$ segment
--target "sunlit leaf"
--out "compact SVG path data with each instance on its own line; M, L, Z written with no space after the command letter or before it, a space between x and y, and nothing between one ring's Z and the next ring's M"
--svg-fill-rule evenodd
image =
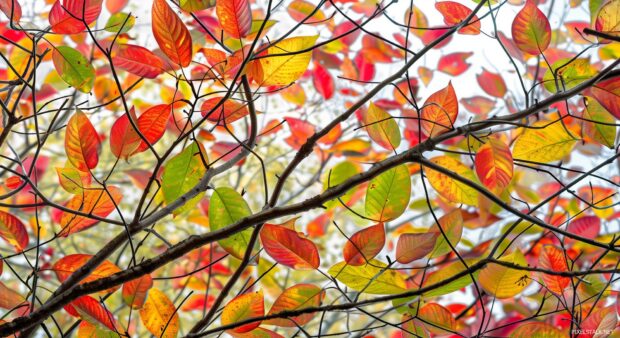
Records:
M29 237L26 228L24 224L20 219L13 215L9 213L4 211L0 211L0 237L6 241L14 247L17 252L23 251L28 245L29 241Z
M49 13L49 21L53 32L63 34L75 34L83 31L87 28L83 24L89 25L99 17L103 0L56 0L53 5Z
M473 52L457 52L452 54L443 55L439 60L437 67L438 70L445 73L453 76L457 76L462 74L467 71L470 65L466 60L473 55Z
M274 302L267 315L273 315L285 311L301 310L307 308L320 306L326 292L314 285L310 284L297 284L283 291ZM265 321L264 324L270 325L274 325L282 327L292 327L303 326L312 320L315 316L314 312L297 316L292 316L285 318L278 318Z
M261 241L265 250L274 260L283 265L296 269L317 269L320 264L320 260L318 250L315 244L310 240L301 236L298 232L280 225L269 224L265 224L262 229L260 235Z
M59 181L61 187L68 192L73 194L77 194L81 193L89 185L91 181L91 177L89 173L78 170L70 166L62 168L56 168L57 173Z
M435 3L435 8L443 15L445 24L449 26L453 26L457 25L466 19L472 12L472 10L462 4L452 1L444 1ZM464 27L459 29L458 33L475 35L480 33L481 24L477 16L475 16L470 20L469 24Z
M546 72L543 78L544 87L551 92L564 91L572 88L589 79L598 73L595 67L594 68L589 60L584 58L572 59L567 58L556 61Z
M605 3L598 12L595 23L595 28L597 31L617 37L620 36L620 0L612 0ZM610 42L604 38L602 42Z
M431 169L426 169L426 173L428 180L435 190L443 197L449 201L456 203L461 203L474 206L478 204L478 192L473 188L451 177L444 173ZM449 156L441 156L431 159L431 162L446 169L447 170L471 181L476 182L476 177L472 170L459 161Z
M122 291L123 301L128 305L135 309L140 309L144 304L148 294L148 291L153 287L153 280L149 274L143 276L127 282L123 283Z
M135 22L135 17L127 13L116 13L110 16L105 26L105 30L109 32L118 33L125 33L129 31L134 26Z
M252 18L252 14L249 0L216 0L216 12L222 29L229 35L234 38L242 38L249 34L251 30Z
M249 216L252 212L248 205L241 195L231 188L225 187L214 189L210 200L209 209L209 221L211 229L215 231L223 228L236 222L245 217ZM217 242L229 253L240 259L242 258L249 245L252 229L245 229Z
M7 18L14 22L19 22L21 18L22 14L22 10L20 4L17 0L0 0L0 10L5 14Z
M540 255L539 264L541 268L556 272L568 272L567 258L561 249L551 245L545 245ZM571 284L571 279L568 277L547 274L541 271L540 275L547 289L552 292L557 294L562 295L565 289Z
M431 273L425 281L424 286L427 287L440 283L449 278L451 278L461 273L467 269L465 265L460 261L456 261L436 271ZM434 297L448 294L461 289L473 283L472 278L476 279L479 272L473 272L475 273L465 275L453 281L443 285L441 285L423 294L426 297ZM474 263L472 261L466 260L468 266Z
M384 262L372 259L368 264L359 266L351 266L345 262L341 262L334 265L329 269L328 273L344 284L353 289L364 293L373 294L397 294L405 292L407 289L405 281L405 275L396 270L390 270Z
M398 218L406 209L409 203L411 192L411 181L408 169L405 165L400 165L384 172L371 180L368 185L366 193L365 208L366 216L376 221L389 221Z
M192 59L192 39L187 28L166 2L165 0L154 0L152 7L152 27L153 35L160 48L171 61L183 67L188 66Z
M249 113L247 105L228 98L226 101L217 108L215 108L219 102L224 98L220 97L214 97L203 102L201 109L203 117L212 122L221 124L222 125L231 123L248 115Z
M96 325L92 324L87 321L82 321L78 327L77 334L77 338L120 338L121 336L117 333L106 328Z
M421 307L418 314L424 325L429 332L437 334L446 334L452 332L456 329L456 321L448 309L436 303L428 303Z
M481 183L491 191L498 195L508 187L513 175L513 160L511 152L507 144L498 138L491 137L487 141L476 153L475 162L476 173Z
M181 196L195 187L201 179L206 170L205 163L208 163L207 155L197 142L194 142L189 145L180 153L169 160L165 165L162 178L162 188L164 200L167 204L173 203ZM199 194L186 202L182 207L175 209L175 213L178 214L193 208L203 195Z
M155 78L164 71L164 65L161 59L151 51L141 46L127 44L116 47L115 54L113 54L112 59L114 66L141 77L150 78Z
M554 326L550 324L542 322L527 322L522 324L521 324L510 334L510 338L561 338L566 337L567 332L566 334Z
M53 264L52 269L55 273L59 281L63 282L69 278L74 272L78 270L92 258L92 255L82 254L65 255ZM105 260L88 274L80 283L86 283L110 276L121 271L119 267L107 260ZM118 289L118 286L102 291L102 293L106 293L114 291Z
M383 222L361 230L352 235L345 244L343 251L343 257L348 264L357 266L365 264L379 253L383 248L385 244L385 231Z
M115 210L123 197L121 190L113 186L109 186L105 189L86 189L83 193L76 195L65 206L71 210L79 211L88 215L94 215L100 217L106 217ZM60 235L65 237L71 234L85 230L95 225L99 220L89 217L75 214L65 210L60 217L60 222L61 230Z
M396 248L396 259L399 263L406 264L424 257L433 251L437 239L439 235L435 232L430 232L426 233L406 233L399 236Z
M586 102L586 106L583 112L583 129L585 136L600 144L612 149L614 148L617 130L617 127L613 125L615 122L615 118L597 101L589 98Z
M78 110L69 120L66 130L65 137L65 149L68 159L78 170L86 172L96 167L98 163L98 154L100 146L100 142L99 137L94 127L86 115L82 111Z
M433 137L443 133L453 128L455 122L458 115L458 99L450 81L448 86L430 95L426 101L421 111L421 125L424 132L428 137Z
M618 119L620 119L620 81L616 78L613 78L605 80L599 82L591 88L591 93L594 98L606 109L613 115Z
M110 150L117 158L128 159L130 155L136 152L142 141L137 131L133 126L130 120L130 114L134 124L137 124L137 118L132 107L129 113L125 113L115 121L110 131Z
M545 15L537 6L535 0L527 0L525 5L517 15L512 24L512 36L517 47L521 50L532 55L539 55L547 49L551 40L551 30L549 22Z
M401 139L400 130L397 123L388 113L371 102L368 109L363 117L363 123L371 139L384 148L391 151L395 150L400 145Z
M252 292L240 295L231 300L224 308L222 312L222 325L228 325L243 321L251 318L264 316L264 299L262 291ZM254 329L260 325L261 321L256 321L254 322L238 326L231 330L237 333L242 333L250 331Z
M152 288L149 292L146 301L143 306L139 311L141 320L144 325L151 333L157 337L166 338L172 338L177 337L180 325L178 314L174 305L165 293L156 288Z
M113 314L104 307L99 301L92 297L88 296L81 296L72 301L67 305L65 306L65 310L70 314L96 326L102 326L110 330L117 331L115 320Z
M262 86L277 85L287 85L297 80L306 70L312 56L311 50L303 51L313 46L319 36L303 36L284 39L273 46L267 49L267 56L260 59L260 63L263 73L263 79L257 82ZM290 54L288 55L280 55L282 54Z
M216 1L214 0L180 0L179 2L179 6L185 11L190 12L194 12L209 8L215 6Z
M530 284L530 273L527 271L515 269L494 263L490 263L481 270L478 277L478 281L484 290L495 297L500 299L513 297L523 291ZM521 266L528 266L522 252L517 250L514 252L499 259L502 261Z
M432 257L437 257L452 252L459 242L461 238L463 230L463 223L462 214L460 209L455 209L444 215L438 219L439 226L436 221L429 230L429 233L435 233L437 239L431 254Z
M499 98L503 98L505 95L507 90L506 85L501 74L493 73L485 69L484 68L481 74L477 75L476 79L481 88L488 94L495 97Z
M68 84L85 93L88 93L93 87L95 76L95 71L89 60L78 51L68 46L58 46L53 51L52 56L54 67L63 80Z
M565 157L570 154L578 139L568 131L561 121L552 122L548 121L537 121L524 131L516 140L513 150L513 157L517 159L545 163L561 160Z

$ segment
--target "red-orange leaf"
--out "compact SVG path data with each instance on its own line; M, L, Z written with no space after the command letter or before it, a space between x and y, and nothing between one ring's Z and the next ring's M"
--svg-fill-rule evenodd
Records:
M141 142L141 139L135 128L133 127L129 118L129 114L125 113L115 121L110 131L110 148L112 153L119 158L126 159L136 151ZM133 107L129 111L135 124L137 120Z
M0 11L2 11L7 17L8 18L14 22L19 22L20 19L22 15L22 12L21 7L18 1L19 0L0 0Z
M460 23L472 13L472 10L463 5L453 1L443 1L435 4L436 9L443 15L445 24L449 26L454 26ZM481 24L477 16L474 16L470 21L468 25L458 30L459 33L464 34L476 35L480 33Z
M98 301L94 298L89 296L81 296L64 307L67 312L72 315L95 325L102 325L113 331L117 330L113 314L109 311Z
M147 296L148 292L153 285L153 280L149 274L143 276L127 282L123 284L122 294L124 302L128 305L135 309L139 309L143 306Z
M112 211L116 209L116 205L120 202L123 196L120 189L110 185L107 190L101 189L90 189L84 190L82 194L75 195L65 206L69 209L100 217L107 217ZM99 220L90 217L78 215L70 212L63 212L60 218L60 224L62 229L59 235L65 237L73 233L85 230L99 222Z
M334 80L332 76L327 69L318 63L315 63L313 74L313 84L318 93L326 100L328 100L332 98L334 94L335 88Z
M509 146L499 139L492 137L482 146L477 151L475 159L475 167L478 177L483 185L496 194L500 194L509 184L513 175L513 158Z
M507 90L505 82L500 74L493 73L483 68L483 72L476 77L478 83L483 90L488 94L495 97L503 98Z
M457 52L452 54L443 55L440 59L438 63L438 70L453 76L457 76L465 72L469 68L470 64L465 61L474 54L471 52Z
M4 211L0 211L0 237L9 242L9 244L13 245L16 251L19 252L23 251L28 245L29 239L27 231L23 222L16 217L9 213Z
M409 233L401 234L398 240L396 248L396 259L399 263L406 264L424 257L428 254L433 251L437 239L440 234L436 232L430 232L426 233Z
M188 66L192 59L192 39L188 30L184 24L164 0L154 0L152 7L152 28L153 34L160 48L171 61L183 67Z
M231 99L227 100L217 108L215 108L222 99L222 97L215 97L204 102L201 107L202 116L214 123L218 123L222 125L231 123L248 115L249 112L246 104L243 104Z
M545 245L540 255L539 262L541 268L557 272L567 272L568 270L566 258L562 250L552 245ZM563 294L564 289L569 286L571 278L547 274L541 272L540 274L546 286L550 291L560 295Z
M279 263L295 269L317 269L320 264L320 260L317 247L311 240L304 238L296 231L279 225L269 224L265 224L260 234L261 241L266 252L275 260Z
M458 115L458 100L451 82L449 82L448 86L430 95L426 101L422 109L421 116L422 120L421 125L425 134L429 137L433 137L452 129Z
M343 255L345 260L348 264L357 266L366 264L369 260L373 258L382 250L385 243L385 231L383 222L361 230L352 235L345 245L343 251Z
M551 40L551 30L549 22L547 18L543 12L539 10L536 4L533 0L527 0L525 5L515 18L512 24L512 36L517 47L524 52L534 55L539 55L547 49Z
M223 309L221 319L222 325L227 325L256 317L260 317L264 316L264 299L262 291L249 293L238 296L229 302ZM257 321L236 327L232 331L236 333L242 333L250 331L254 329L260 325L261 321Z
M598 236L601 228L601 219L596 216L585 216L572 221L571 221L567 227L567 231L578 236L586 238L593 239ZM576 242L571 238L565 238L566 243Z
M311 284L297 284L283 291L273 304L268 315L273 315L285 311L300 310L305 308L321 306L320 305L326 293L320 288ZM295 327L304 325L311 321L316 313L309 313L291 317L287 316L286 318L275 318L264 322L264 324L281 326L282 327Z
M163 136L171 114L171 105L161 104L152 107L148 109L139 116L137 125L144 138L152 145L154 144ZM148 144L142 141L136 152L143 152L149 148Z
M164 65L161 59L151 51L143 47L135 45L120 45L117 49L112 59L114 66L141 77L148 78L155 78L164 71Z
M444 334L448 334L456 329L456 322L450 311L446 308L436 303L428 303L420 308L418 315L423 321L424 325L429 332L440 335Z
M96 167L98 162L98 152L100 148L100 142L99 137L94 127L86 115L82 111L78 110L70 119L67 125L65 136L65 148L68 159L79 171L87 171Z
M80 33L86 29L82 20L88 25L96 20L100 14L103 0L56 0L49 13L49 21L53 32L64 34L73 34Z
M252 15L249 2L248 0L217 0L216 5L216 12L222 29L229 35L234 38L242 38L246 36L251 32L252 20Z
M92 255L82 254L74 254L61 257L52 267L52 269L55 273L59 281L63 282L70 277L73 273L84 265L88 261L92 258ZM107 259L88 274L80 283L85 283L90 282L113 275L114 274L121 271L121 269ZM102 293L112 292L118 289L118 286L102 291Z
M591 89L591 94L603 107L617 118L620 119L620 81L616 78L610 78L612 79L605 80L598 83L593 87Z

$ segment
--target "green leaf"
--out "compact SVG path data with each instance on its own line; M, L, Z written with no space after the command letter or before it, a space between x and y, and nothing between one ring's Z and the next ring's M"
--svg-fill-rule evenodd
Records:
M583 128L584 134L588 136L593 140L611 149L614 149L616 134L615 117L604 108L599 102L592 98L588 98L586 107L583 112Z
M228 187L222 187L214 190L209 205L209 221L211 230L218 230L236 222L243 218L253 214L248 205L241 195L233 189ZM243 257L245 251L249 244L252 230L248 228L219 241L218 242L228 253L240 259Z
M371 139L384 148L391 151L395 149L400 145L401 139L400 130L397 123L388 113L371 102L369 107L363 118L363 123Z
M215 6L216 2L215 0L180 0L179 5L184 11L191 12L199 11L208 8Z
M324 175L323 182L323 186L324 190L341 184L351 177L361 172L361 168L358 164L348 161L339 163L330 170ZM348 203L355 191L355 188L352 188L339 198L345 203ZM325 203L325 206L329 209L340 205L338 199L334 199Z
M388 270L386 264L380 261L372 259L368 264L359 266L352 266L343 261L332 266L328 271L329 274L352 289L365 293L372 294L398 294L407 291L405 276L396 270Z
M119 13L121 12L111 15L106 24L104 29L109 32L118 33L125 33L129 31L133 27L135 23L135 17L127 13Z
M95 78L95 71L89 60L76 50L70 47L64 46L59 46L54 49L52 55L53 64L60 77L68 84L85 93L89 93L93 86Z
M547 70L543 78L544 87L549 91L553 93L570 89L591 78L598 73L589 60L585 58L572 59L570 58L565 58L554 62L550 69Z
M162 187L165 204L171 203L196 186L206 171L202 157L204 157L204 162L208 161L206 155L197 142L193 142L180 153L168 161L164 169L162 183ZM182 207L176 209L173 213L177 215L193 208L203 195L199 194L186 202Z
M371 180L367 188L365 206L366 216L374 220L383 222L392 220L400 216L406 209L409 203L411 192L411 182L408 168L404 165L399 165L379 175Z

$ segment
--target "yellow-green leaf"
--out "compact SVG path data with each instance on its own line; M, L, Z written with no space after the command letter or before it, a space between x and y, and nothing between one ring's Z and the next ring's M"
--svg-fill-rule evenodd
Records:
M89 93L94 84L95 76L95 71L89 60L78 51L68 46L58 46L53 50L52 57L53 63L56 70L62 79L68 84L85 93Z
M400 216L406 209L409 203L411 192L411 181L408 169L405 165L400 165L384 172L371 180L367 188L365 206L366 216L376 221L384 222L392 220Z
M426 169L426 175L430 183L439 194L450 202L459 203L475 206L478 202L478 191L471 187L441 172L430 169ZM472 170L458 160L448 156L440 156L429 160L439 166L447 170L471 181L476 183L476 177Z
M380 261L372 259L368 264L359 266L353 266L349 265L344 261L336 264L329 269L328 273L344 284L353 289L364 293L373 294L397 294L407 291L405 279L407 277L397 270L388 270L386 264Z
M513 158L518 159L525 160L534 162L547 163L561 160L571 152L578 139L570 133L560 121L553 122L547 121L537 121L524 131L516 140L513 151Z
M214 189L209 206L209 223L212 230L218 230L230 225L252 213L248 205L241 195L232 188L224 187ZM218 242L228 253L240 259L242 258L249 244L252 231L252 229L246 229L218 241Z
M513 297L525 289L531 280L529 271L515 269L494 263L490 263L480 271L478 281L484 290L499 299ZM528 266L521 251L517 250L511 254L500 258L500 260L506 262L521 266Z
M399 129L398 125L391 115L371 102L369 107L366 113L363 117L363 123L371 139L384 148L391 151L396 149L400 145L401 139L400 129Z
M570 89L589 79L597 74L598 72L589 59L583 58L573 59L569 58L565 58L554 62L550 69L547 70L543 78L544 85L547 90L553 93Z
M206 154L198 143L193 142L180 153L169 160L165 166L162 179L162 188L165 204L171 203L176 200L182 195L193 189L203 176L206 170L204 163L208 161ZM179 214L187 210L192 209L201 198L201 193L186 202L182 207L175 209L174 214Z

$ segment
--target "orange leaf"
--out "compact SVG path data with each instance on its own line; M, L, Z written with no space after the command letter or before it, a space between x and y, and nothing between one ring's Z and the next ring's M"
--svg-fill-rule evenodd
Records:
M19 294L12 288L7 287L4 283L0 282L0 308L15 311L14 313L19 316L23 316L29 309L29 303L26 298Z
M425 134L429 137L436 136L452 129L458 114L458 101L452 84L449 82L448 86L430 95L426 101L422 109L421 116L422 120L421 125Z
M116 323L112 313L105 308L101 303L94 298L89 296L81 296L74 300L64 307L67 312L71 315L82 319L94 325L102 325L115 332Z
M154 144L163 136L171 114L172 109L171 105L161 104L152 107L148 109L139 116L137 124L140 131L146 140L152 145ZM148 144L142 140L136 152L143 152L149 148Z
M444 55L439 59L438 66L438 70L453 76L457 76L465 72L469 68L470 64L465 61L474 54L471 52L457 52L445 55Z
M396 248L396 259L399 263L406 264L424 257L428 254L433 251L437 239L440 233L434 232L430 232L426 233L411 233L401 234L398 240Z
M478 83L483 90L488 94L495 97L499 98L503 98L505 95L507 90L505 82L500 74L493 73L483 68L483 72L476 77Z
M49 21L53 32L63 34L74 34L82 32L85 28L84 23L88 25L96 20L100 14L103 0L56 0L49 13Z
M15 22L19 22L20 19L22 15L22 12L21 7L18 1L19 0L0 0L0 11L2 11L11 21Z
M153 280L149 274L143 276L127 282L123 284L122 294L124 302L128 305L135 309L140 309L144 304L147 297L147 294L153 285Z
M366 264L369 260L373 258L382 250L385 243L385 232L383 223L379 223L356 232L347 242L344 247L343 252L344 259L348 264L357 266Z
M312 307L318 307L321 303L326 293L320 288L311 284L297 284L283 291L273 304L268 315L273 315L285 311L299 310ZM269 325L276 325L282 327L295 327L304 325L311 321L316 313L309 313L291 317L271 319L263 323Z
M183 67L188 66L192 59L192 39L189 32L183 23L166 2L165 0L154 0L152 7L152 28L153 34L159 46L164 53L173 62Z
M568 271L566 258L562 250L551 245L545 245L540 255L539 262L541 268L548 270L559 272L564 272ZM542 279L549 290L554 293L561 295L566 287L568 287L571 281L569 277L565 277L541 273Z
M68 279L71 275L89 261L94 256L85 254L72 254L63 257L56 262L51 268L55 273L59 281L63 282ZM83 279L80 283L86 283L110 276L122 270L107 259L91 271L88 276ZM100 293L106 293L114 291L118 289L118 287L113 287Z
M115 187L111 186L106 189L87 189L81 195L76 195L67 203L66 207L72 210L81 211L82 213L91 214L100 217L107 217L112 211L116 209L116 205L120 202L123 196L120 190ZM99 222L98 220L84 216L76 215L70 212L64 211L60 218L60 224L62 229L59 235L65 237L73 233L85 230Z
M543 12L539 10L536 4L533 0L527 0L525 5L515 18L512 24L512 36L517 47L524 52L534 55L539 55L547 49L551 40L551 30L549 22L547 18Z
M456 329L456 322L450 311L446 308L436 303L429 303L420 308L418 315L419 317L424 323L425 328L430 332L440 335L444 334L448 334Z
M204 102L201 107L202 115L212 122L222 124L229 124L249 114L247 105L239 103L232 99L228 99L217 108L214 107L224 98L220 97L215 97Z
M317 269L320 264L320 260L318 250L315 244L310 240L302 237L295 231L278 225L270 224L265 224L260 234L261 241L266 252L275 260L279 263L294 269Z
M141 142L141 139L135 128L133 127L129 118L129 114L125 113L115 121L110 131L110 147L111 151L116 157L126 159L136 151ZM137 124L137 120L133 106L129 112L132 116L132 120Z
M443 15L445 24L449 26L454 26L459 24L472 13L472 10L463 5L453 1L443 1L435 4L435 8ZM474 16L470 21L468 25L458 30L459 33L463 34L476 35L480 33L481 24L477 16Z
M493 137L488 139L488 142L479 148L476 154L475 161L475 166L478 177L483 185L496 194L499 194L509 185L513 175L513 161L511 152L509 146L499 139Z
M229 35L234 38L242 38L246 36L251 32L252 20L252 14L248 0L217 0L216 5L216 12L222 29Z
M154 78L163 72L164 68L163 62L156 54L145 48L140 46L127 44L129 45L121 45L117 47L116 52L112 58L114 66L121 69L138 76L146 78Z
M603 107L617 118L620 119L620 81L616 78L613 78L599 82L594 86L590 89L592 95Z
M27 231L25 226L21 220L11 214L4 211L0 211L0 237L2 238L14 246L16 251L19 252L23 251L28 245L29 239Z
M568 332L563 332L554 326L543 322L527 322L522 324L513 331L511 333L510 338L530 338L535 337L556 338L560 338L568 336Z
M98 152L100 148L100 139L94 127L86 115L82 111L78 110L69 120L65 136L65 150L69 160L78 170L86 172L96 167L98 162Z
M179 330L179 321L178 314L174 305L170 299L160 290L156 288L153 288L149 291L147 299L143 307L139 311L141 320L144 325L154 336L162 338L175 338Z
M223 309L221 317L221 325L227 325L232 324L252 318L264 316L264 299L262 291L247 293L236 297L229 302ZM250 331L254 329L260 325L260 321L254 322L239 326L231 330L232 331L238 333L242 333Z

